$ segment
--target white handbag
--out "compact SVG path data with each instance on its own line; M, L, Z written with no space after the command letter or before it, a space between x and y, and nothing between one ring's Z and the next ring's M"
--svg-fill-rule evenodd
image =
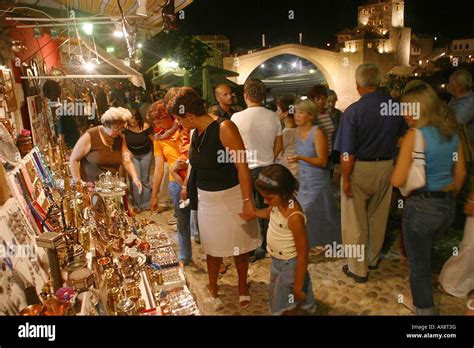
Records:
M424 140L422 132L418 129L412 128L415 133L415 137L414 148L412 152L412 162L410 166L405 184L401 187L399 189L402 195L406 197L413 191L426 185L426 181L425 164L426 166L424 147Z

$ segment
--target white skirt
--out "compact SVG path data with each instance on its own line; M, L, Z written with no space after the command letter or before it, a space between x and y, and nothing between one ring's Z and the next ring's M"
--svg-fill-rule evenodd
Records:
M208 255L216 257L224 257L237 256L254 250L261 245L262 242L258 227L257 218L249 222L245 222L239 215L242 211L243 202L240 185L234 187L226 190L213 192L205 191L198 189L198 220L202 250Z

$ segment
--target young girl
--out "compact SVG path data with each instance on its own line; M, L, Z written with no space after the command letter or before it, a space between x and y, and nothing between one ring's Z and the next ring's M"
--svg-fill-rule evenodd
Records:
M256 180L256 187L263 197L268 208L256 211L258 218L270 219L267 238L267 250L271 256L272 260L269 294L270 313L274 315L292 314L296 308L305 310L310 309L314 304L311 281L307 270L308 262L308 241L305 224L305 218L302 208L295 198L295 193L298 189L298 182L287 168L279 164L273 164L263 169Z

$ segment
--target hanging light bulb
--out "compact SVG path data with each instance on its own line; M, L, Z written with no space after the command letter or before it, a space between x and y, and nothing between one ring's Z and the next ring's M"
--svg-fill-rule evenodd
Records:
M147 0L138 0L138 3L139 5L136 11L136 14L140 16L148 16L147 11Z
M93 24L91 23L84 23L82 28L85 34L90 36L91 35L93 34Z
M83 64L83 67L89 72L93 71L95 67L95 64L91 61L89 62L87 62Z
M113 24L115 24L115 28L114 35L115 37L120 38L124 36L122 25L123 24L119 21L117 21Z
M24 42L25 41L18 40L14 40L12 41L11 42L12 46L11 49L16 53L23 53L25 52L27 48Z
M57 39L58 37L58 33L57 29L53 27L50 31L50 37L53 39Z
M34 30L34 38L39 38L43 36L43 34L41 28L40 29L37 25Z

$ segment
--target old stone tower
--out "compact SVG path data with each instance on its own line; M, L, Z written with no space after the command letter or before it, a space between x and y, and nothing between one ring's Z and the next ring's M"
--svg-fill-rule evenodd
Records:
M358 26L353 29L346 29L338 33L338 43L344 52L362 52L364 56L364 60L389 66L409 66L411 29L404 27L404 0L371 0L367 4L363 5L358 8ZM380 61L378 54L384 56Z

